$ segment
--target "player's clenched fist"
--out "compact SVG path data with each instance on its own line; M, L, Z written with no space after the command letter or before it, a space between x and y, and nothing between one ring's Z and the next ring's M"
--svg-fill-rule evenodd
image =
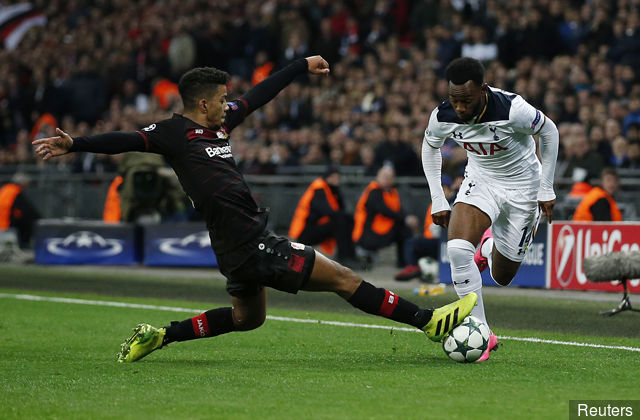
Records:
M328 62L318 55L309 57L306 58L308 65L308 69L310 73L315 74L329 74L330 71Z

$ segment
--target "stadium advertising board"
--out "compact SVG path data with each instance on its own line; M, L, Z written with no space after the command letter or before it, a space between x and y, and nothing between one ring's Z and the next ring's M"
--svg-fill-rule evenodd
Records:
M136 251L135 226L128 224L115 224L111 225L98 222L67 222L56 220L44 220L37 223L35 230L35 263L40 264L58 264L63 265L86 264L109 265L126 265L137 264L140 259Z
M203 228L203 223L180 223L182 224L158 225L148 225L144 227L144 264L148 266L184 266L207 267L217 267L217 259L211 247L211 243L208 231Z
M548 277L549 287L553 289L593 290L621 292L620 282L590 282L585 275L583 269L584 258L619 251L623 252L640 250L640 224L628 223L588 223L554 222L551 226L549 237L549 253L550 261ZM630 292L640 293L640 279L634 279L627 284Z
M539 226L536 234L525 255L525 257L511 285L524 287L545 288L546 284L545 278L547 269L546 253L547 241L547 232L548 226L545 222L541 222ZM446 237L441 241L439 272L440 281L444 283L451 283L451 272L446 245ZM489 269L486 269L482 274L483 285L490 286L497 286L489 274Z

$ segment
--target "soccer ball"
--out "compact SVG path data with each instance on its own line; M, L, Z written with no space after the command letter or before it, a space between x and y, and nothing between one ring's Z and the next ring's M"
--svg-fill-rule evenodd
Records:
M490 336L490 331L486 324L485 324L477 318L472 316L467 316L460 325L453 329L443 340L443 348L445 353L452 359L458 362L469 363L476 361L483 353L487 349Z
M429 257L423 257L418 260L418 265L420 268L421 273L420 274L422 281L429 283L439 283L438 273L439 275L439 262Z

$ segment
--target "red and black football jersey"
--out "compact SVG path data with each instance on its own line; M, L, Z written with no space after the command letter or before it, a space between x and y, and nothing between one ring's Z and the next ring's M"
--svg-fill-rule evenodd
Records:
M267 219L266 210L258 207L232 156L229 134L250 113L272 99L297 76L308 70L306 59L298 59L251 89L236 101L229 102L224 124L216 131L200 125L182 115L174 114L172 118L155 123L137 132L114 132L74 138L69 152L83 151L88 152L114 154L130 151L152 152L163 155L175 171L182 186L198 211L204 215L210 234L214 251L218 254L223 254L256 237L265 230Z
M244 119L245 104L240 101L229 103L229 110L226 115L225 123L216 131L204 127L176 113L170 118L151 125L139 131L145 142L145 151L163 155L174 170L184 190L200 213L204 215L207 226L211 233L212 247L218 253L223 253L245 242L258 235L265 229L267 218L265 210L258 207L247 185L234 160L229 142L229 132Z

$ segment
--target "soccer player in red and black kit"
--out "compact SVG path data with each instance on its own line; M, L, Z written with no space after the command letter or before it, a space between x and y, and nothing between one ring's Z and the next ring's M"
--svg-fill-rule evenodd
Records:
M272 99L296 77L305 72L323 75L329 74L329 64L320 55L298 60L272 75L234 101L227 102L228 73L212 68L195 68L184 74L179 82L179 90L184 106L184 113L148 126L139 131L126 133L116 132L73 138L58 128L57 136L35 140L36 152L45 160L62 154L79 151L114 154L130 151L152 152L163 155L175 171L183 188L199 212L204 215L221 273L227 278L227 288L233 306L209 310L197 316L158 329L148 324L140 324L129 339L122 345L118 360L122 362L133 362L172 342L215 336L233 331L246 331L262 326L266 316L266 286L292 293L302 290L334 292L354 306L368 313L378 315L420 328L432 341L439 341L468 315L477 300L473 294L438 309L422 309L392 292L375 286L363 280L352 271L318 253L311 247L290 241L266 230L267 212L256 204L244 179L233 159L229 134L246 116Z

